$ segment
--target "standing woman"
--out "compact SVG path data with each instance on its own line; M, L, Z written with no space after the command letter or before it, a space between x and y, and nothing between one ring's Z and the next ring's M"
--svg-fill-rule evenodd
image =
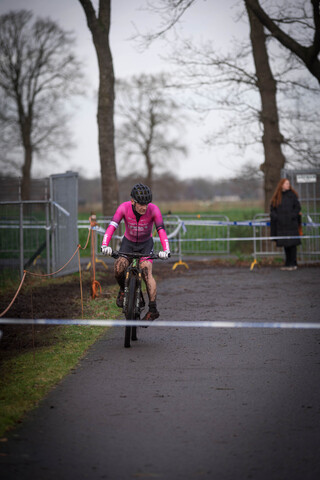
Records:
M299 201L297 192L292 188L288 179L285 178L280 180L271 200L270 212L271 224L271 236L277 236L282 237L286 236L299 237L299 222L301 218L301 206ZM293 238L291 239L279 239L275 240L278 247L284 246L285 255L285 266L280 269L284 270L297 270L297 263L296 259L297 255L297 245L301 244L300 238Z

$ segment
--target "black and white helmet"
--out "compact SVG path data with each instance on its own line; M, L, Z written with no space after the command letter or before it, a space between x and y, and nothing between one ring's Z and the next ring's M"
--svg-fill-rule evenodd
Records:
M131 193L131 197L138 203L142 205L144 205L148 204L152 202L152 193L149 187L143 184L140 183L133 186Z

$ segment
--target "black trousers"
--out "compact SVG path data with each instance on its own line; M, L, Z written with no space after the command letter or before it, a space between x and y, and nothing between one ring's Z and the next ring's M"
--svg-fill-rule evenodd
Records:
M297 264L297 259L296 261L297 253L297 247L296 245L292 245L294 246L284 247L285 253L285 258L286 256L285 262L285 266L296 266Z

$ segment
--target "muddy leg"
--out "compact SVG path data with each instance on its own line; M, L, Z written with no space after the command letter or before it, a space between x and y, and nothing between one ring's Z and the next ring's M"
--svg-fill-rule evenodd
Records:
M142 275L144 282L145 280L148 295L150 303L151 302L156 302L156 282L152 274L152 263L147 261L141 263Z
M129 264L129 262L126 258L122 257L120 257L115 261L114 265L114 269L115 277L119 285L121 290L124 290L125 284L125 272Z
M144 317L143 320L152 321L159 317L159 313L157 309L156 298L156 282L152 274L152 263L147 261L141 263L142 273L143 278L146 284L149 300L149 310Z

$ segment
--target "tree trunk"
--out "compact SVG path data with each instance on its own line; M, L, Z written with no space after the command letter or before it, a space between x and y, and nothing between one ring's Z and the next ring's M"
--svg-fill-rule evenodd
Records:
M147 174L146 179L146 183L152 191L153 175L153 165L150 157L150 153L149 150L148 150L144 152L144 154L146 165Z
M21 132L22 142L24 149L24 163L22 167L21 200L30 200L31 169L32 163L33 149L31 141L32 121L31 123L30 117L23 118L22 108L20 110L19 119Z
M281 177L281 170L284 166L285 162L285 158L282 152L281 145L284 141L280 131L277 105L276 98L276 82L271 71L266 44L266 38L263 26L246 4L250 27L250 35L251 43L261 101L261 120L263 127L263 134L262 138L265 157L265 161L260 167L264 174L264 183L265 201L264 206L265 212L269 212L270 201L274 191Z
M24 163L22 168L22 172L21 195L21 199L24 200L30 200L30 190L31 176L32 154L32 148L29 143L29 145L24 145Z
M114 135L114 76L112 56L110 48L109 39L111 4L111 0L99 0L99 13L97 19L94 9L90 0L79 0L83 7L87 18L87 22L92 35L97 55L99 68L99 82L98 105L97 119L98 123L99 147L101 171L102 201L103 216L112 216L119 202L119 193L115 160ZM88 159L88 166L90 166L90 159Z

